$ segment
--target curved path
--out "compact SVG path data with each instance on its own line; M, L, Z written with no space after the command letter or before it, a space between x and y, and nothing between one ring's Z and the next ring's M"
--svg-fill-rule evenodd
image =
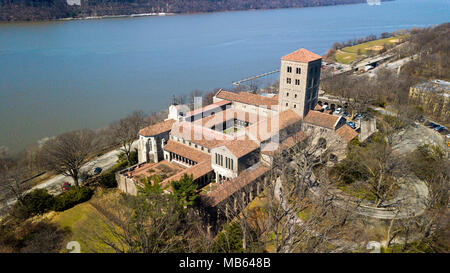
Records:
M425 211L429 193L426 183L416 177L411 175L404 178L400 191L401 198L397 197L392 200L383 207L379 208L372 205L368 202L365 202L360 199L348 195L336 188L325 190L313 174L306 182L310 186L309 189L315 196L320 196L324 194L333 194L336 198L333 202L342 209L351 210L361 215L381 219L398 219L418 216L424 213ZM398 210L395 205L402 202L402 207L407 209ZM296 169L298 167L293 160L290 165Z
M122 152L120 149L117 149L106 153L88 162L81 168L82 171L87 172L91 171L95 167L99 167L103 169L103 171L108 169L115 165L118 159L118 155ZM27 192L31 191L35 189L41 189L45 188L51 193L55 194L59 193L64 182L68 182L73 184L73 180L69 177L62 175L58 175L38 185L27 191ZM9 206L15 203L16 199L14 198L7 201L5 205L0 204L0 210L4 207ZM132 148L137 148L137 140L132 144Z
M324 236L320 234L304 225L304 221L294 212L293 212L284 196L282 192L282 184L279 176L275 182L274 193L275 197L280 203L282 208L288 215L288 222L296 224L303 227L306 231L314 236ZM332 239L325 237L328 242L334 245L339 247L332 252L338 252L349 251L359 249L363 246L352 241ZM289 252L288 249L282 249L282 252ZM288 238L289 241L292 241L293 238ZM294 228L294 224L290 227Z

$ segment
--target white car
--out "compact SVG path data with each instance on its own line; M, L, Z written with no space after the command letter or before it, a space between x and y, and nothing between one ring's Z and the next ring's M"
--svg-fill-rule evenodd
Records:
M341 114L342 110L342 108L340 107L336 109L335 114Z

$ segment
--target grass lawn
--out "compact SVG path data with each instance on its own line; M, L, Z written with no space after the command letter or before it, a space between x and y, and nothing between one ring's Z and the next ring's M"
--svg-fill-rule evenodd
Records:
M380 39L360 44L349 47L346 47L336 53L335 57L337 62L347 64L351 63L362 58L367 57L367 50L378 51L383 49L385 44L396 44L400 42L405 36L396 36L398 37L393 37L382 39ZM359 54L357 53L359 49Z
M233 134L237 132L238 130L239 132L239 128L235 126L231 126L233 127L228 128L223 131L223 133L228 134Z
M67 242L72 241L76 241L80 243L81 247L81 252L113 252L112 249L98 240L96 235L98 234L103 237L112 237L107 225L111 225L111 222L92 205L90 201L80 204L72 208L55 215L52 220L57 223L63 228L68 228L71 232L71 236L67 240ZM63 249L62 252L66 252L68 250ZM95 196L92 198L99 198Z
M376 198L374 194L365 189L356 187L354 185L350 184L342 184L338 186L338 190L339 189L343 192L359 199L362 199L374 202Z
M335 57L337 62L345 64L347 64L351 63L357 59L358 56L358 59L362 57L354 53L350 53L342 51L337 51Z

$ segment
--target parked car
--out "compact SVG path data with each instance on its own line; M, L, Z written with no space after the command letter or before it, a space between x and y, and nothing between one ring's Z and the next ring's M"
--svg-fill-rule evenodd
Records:
M445 129L445 127L440 125L436 127L433 129L439 132Z
M335 114L340 114L342 112L342 108L340 107L336 109Z
M356 126L354 122L347 122L347 125L354 129L356 128Z
M62 186L62 191L64 192L70 189L71 188L71 184L68 182L64 182Z
M82 182L86 181L89 177L89 175L85 172L83 172L80 176L80 181Z
M101 173L102 172L102 168L98 167L96 167L93 172L94 175L97 175Z

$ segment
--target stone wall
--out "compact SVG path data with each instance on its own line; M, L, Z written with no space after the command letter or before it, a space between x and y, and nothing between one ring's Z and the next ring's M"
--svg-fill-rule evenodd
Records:
M360 132L358 137L361 142L365 141L370 136L377 131L376 122L376 118L370 118L368 119L364 119L360 121L361 126L360 128Z
M125 176L119 172L117 173L116 174L116 180L118 185L118 189L119 189L125 193L136 196L138 191L135 183L134 180Z

